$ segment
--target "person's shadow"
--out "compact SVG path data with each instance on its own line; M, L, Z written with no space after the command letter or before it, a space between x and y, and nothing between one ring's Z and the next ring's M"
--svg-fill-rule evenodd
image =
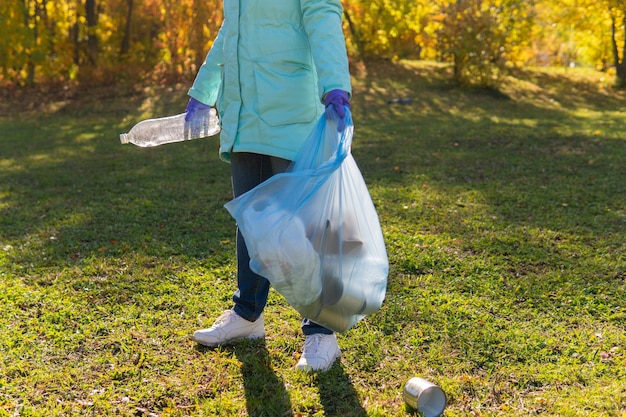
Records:
M320 399L322 403L324 411L324 415L328 416L359 417L366 417L367 413L361 404L359 397L349 376L345 371L340 361L337 361L329 371L323 373L315 374L314 378L318 384Z
M265 343L261 341L243 341L232 346L233 351L242 365L241 370L244 384L247 412L248 416L276 416L284 417L293 416L290 398L283 382L272 369L270 356Z
M228 350L233 352L241 364L241 369L245 392L247 415L252 416L285 417L294 416L290 398L284 383L272 369L270 356L264 340L258 341L242 341L227 347ZM338 360L329 371L321 373L315 373L311 376L313 381L318 385L320 398L325 416L360 417L366 417L367 413L361 404L357 393L350 378L345 372L341 364ZM198 347L202 350L210 350L210 348Z

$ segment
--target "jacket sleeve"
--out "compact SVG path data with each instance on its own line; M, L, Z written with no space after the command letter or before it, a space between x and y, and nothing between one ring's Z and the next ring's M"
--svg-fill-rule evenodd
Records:
M215 105L222 80L222 71L224 63L224 25L222 25L214 42L204 62L200 68L192 85L188 92L188 95L205 104L213 106Z
M340 89L351 95L351 84L345 40L342 28L342 6L340 0L300 0L305 30L309 39L318 78L318 86L320 101L329 90Z

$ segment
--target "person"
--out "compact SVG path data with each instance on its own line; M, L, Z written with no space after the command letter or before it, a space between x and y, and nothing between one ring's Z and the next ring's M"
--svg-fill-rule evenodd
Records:
M199 109L215 106L221 118L220 158L230 164L233 194L236 198L274 175L286 170L328 106L333 106L342 121L346 108L350 109L351 83L345 41L342 29L342 6L340 0L224 0L224 19L216 38L189 91L186 120L191 121ZM234 306L219 316L210 328L195 331L191 339L202 345L215 347L246 338L252 339L265 337L263 313L270 287L269 281L250 270L248 250L242 235L237 229L236 244L237 272L237 288L233 296ZM336 336L333 331L304 318L301 326L306 339L296 369L308 372L328 370L341 355Z

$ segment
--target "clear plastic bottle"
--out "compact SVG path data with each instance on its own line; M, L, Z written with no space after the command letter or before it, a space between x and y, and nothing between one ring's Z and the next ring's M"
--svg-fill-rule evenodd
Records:
M216 135L220 131L219 118L215 109L212 108L198 111L191 122L186 122L184 113L178 115L146 120L140 122L133 126L129 132L120 134L120 140L122 144L130 143L142 147L154 147L164 144L200 138Z

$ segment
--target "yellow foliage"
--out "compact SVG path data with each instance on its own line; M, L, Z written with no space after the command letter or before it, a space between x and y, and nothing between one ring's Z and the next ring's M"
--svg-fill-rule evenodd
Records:
M434 59L455 62L458 76L465 80L492 83L509 67L523 65L583 65L608 70L623 62L626 6L622 0L344 0L344 26L349 54L364 60L382 58ZM0 21L4 29L0 34L0 85L57 82L83 79L82 72L110 79L112 73L126 74L123 78L147 76L192 78L202 62L221 23L222 0L95 0L98 18L92 34L88 33L85 3L74 0L0 0ZM615 24L615 37L611 35L611 24ZM131 3L130 26L127 21ZM97 72L89 67L102 67Z

